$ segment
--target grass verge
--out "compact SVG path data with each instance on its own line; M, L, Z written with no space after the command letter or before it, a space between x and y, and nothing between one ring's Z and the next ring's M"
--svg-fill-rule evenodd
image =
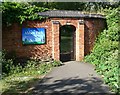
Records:
M8 75L8 76L2 78L4 79L0 80L0 84L3 84L0 87L1 89L2 87L2 95L15 95L24 94L28 94L30 95L31 93L31 91L38 82L49 72L52 68L60 65L60 62L56 61L50 62L43 62L43 63L32 61L28 61L28 63L26 67L21 71L15 68L13 69L15 69L13 74ZM16 72L19 71L21 72Z

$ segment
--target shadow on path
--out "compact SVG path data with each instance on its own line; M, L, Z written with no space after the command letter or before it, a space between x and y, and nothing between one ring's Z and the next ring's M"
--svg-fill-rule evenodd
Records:
M56 81L52 82L52 77L46 78L45 78L39 83L40 84L36 86L35 89L32 90L32 94L35 95L42 95L40 94L44 95L46 93L53 94L51 95L61 94L63 95L64 94L66 95L67 94L69 95L73 93L80 94L90 94L97 93L97 95L101 95L102 93L102 95L107 93L107 94L109 93L109 89L105 86L104 86L102 81L99 78L95 77L87 78L83 79L79 79L79 77L75 76L77 77L73 77L65 79L55 80Z

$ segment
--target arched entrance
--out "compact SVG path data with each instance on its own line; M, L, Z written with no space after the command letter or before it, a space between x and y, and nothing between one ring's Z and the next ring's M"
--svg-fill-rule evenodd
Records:
M47 60L51 59L56 60L60 60L60 27L66 25L71 25L75 26L76 29L74 38L75 40L74 45L73 45L75 49L74 50L74 57L75 61L81 61L84 59L84 55L86 55L90 53L93 48L95 40L98 34L105 28L106 22L105 16L104 16L97 14L85 14L79 11L75 11L59 10L51 10L47 11L38 13L38 15L46 18L47 19L41 20L25 21L22 25L22 27L18 25L20 24L15 23L8 28L5 27L7 26L3 26L3 31L5 32L3 36L3 49L5 49L9 52L10 52L15 49L17 57L22 57L33 58L43 60ZM30 44L26 46L27 45L23 45L21 38L23 36L24 36L21 30L22 30L22 28L31 28L30 30L30 32L32 28L36 28L38 30L37 28L43 28L45 29L44 34L45 32L45 44L39 44L34 45ZM33 36L37 37L37 33L40 35L41 35L41 33L32 31L33 34L36 34ZM9 33L7 32L10 31ZM67 45L66 47L68 47ZM19 32L16 32L17 31ZM31 33L30 34L31 36Z
M60 52L60 60L64 62L66 61L75 60L75 35L76 27L72 25L64 25L60 27L60 33L59 31L60 35L59 33L60 37L59 35L60 44L59 42L60 46L59 44Z
M65 18L64 19L60 20L62 19L52 20L52 55L53 59L57 60L61 60L62 56L60 56L61 54L61 48L60 50L61 43L60 45L61 39L61 34L60 32L61 28L59 27L72 27L71 32L73 28L74 32L74 36L73 36L74 38L74 42L73 40L71 41L75 44L73 46L73 44L71 45L75 48L72 48L73 54L70 52L70 57L68 58L69 60L67 61L74 59L75 61L79 61L83 59L84 55L84 24L78 23L81 21L77 19ZM67 44L66 47L68 47ZM74 57L71 57L72 56Z

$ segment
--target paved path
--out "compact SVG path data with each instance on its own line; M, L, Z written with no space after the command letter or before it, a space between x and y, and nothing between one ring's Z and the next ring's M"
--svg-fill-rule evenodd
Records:
M85 93L99 93L100 95L106 93L110 93L108 86L105 85L101 79L100 76L98 76L94 70L94 69L93 65L85 63L75 62L76 61L72 61L68 62L65 62L64 65L63 65L59 67L54 68L50 73L46 75L43 79L35 88L34 90L33 88L33 95L39 95L41 93L51 93L55 95L57 94L55 93L66 93L65 95L67 94L70 95L70 93L77 93L75 94L80 93L80 94Z

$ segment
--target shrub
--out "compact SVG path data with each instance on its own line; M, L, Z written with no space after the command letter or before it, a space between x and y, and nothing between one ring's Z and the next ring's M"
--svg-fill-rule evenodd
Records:
M21 63L15 63L19 61L15 61L19 59L17 58L16 60L15 53L16 52L7 53L4 51L0 53L1 54L1 58L0 60L2 64L2 71L3 77L5 76L9 76L14 74L18 74L18 76L20 72L20 74L22 73L24 75L28 75L26 76L30 75L43 74L44 74L48 72L52 67L56 67L61 65L62 64L58 61L50 61L46 62L40 61L36 59L31 59L27 60L24 64L26 65L22 66ZM9 55L10 54L12 55Z
M5 52L5 50L1 52L1 59L0 59L2 66L2 73L3 77L6 76L10 75L14 73L21 72L22 71L22 67L19 63L15 63L16 57L15 51L9 52L10 53Z
M42 12L48 10L47 8L39 7L36 6L31 4L28 2L3 2L2 5L2 16L3 14L2 18L3 16L2 20L3 24L10 25L15 22L17 22L21 24L26 20L34 20L38 19L40 20L44 18L42 17L37 14L38 12Z
M60 61L56 61L56 60L51 64L55 67L57 67L61 65L61 62Z
M5 52L3 51L4 52L0 52L2 53L1 58L2 67L2 71L3 75L10 73L11 68L12 70L13 64L13 60L11 59L6 59L5 56Z
M104 30L99 36L96 40L96 42L91 54L86 56L85 59L86 62L89 62L95 65L96 67L96 71L103 76L103 77L105 81L105 83L106 83L111 87L112 91L117 92L115 93L119 93L119 84L118 86L119 81L118 78L119 80L118 72L119 68L118 67L118 49L119 39L118 32L119 34L119 30L118 26L119 28L118 22L119 24L119 14L120 6L119 8L111 9L109 9L105 10L107 14L107 17L106 15L108 29Z

